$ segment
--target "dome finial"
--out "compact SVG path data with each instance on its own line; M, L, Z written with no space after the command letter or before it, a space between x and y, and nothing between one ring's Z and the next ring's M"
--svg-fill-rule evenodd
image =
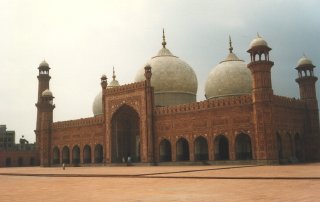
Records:
M116 77L114 69L114 65L113 67L113 76L112 77L114 81Z
M257 32L257 38L261 38L261 35L260 37L259 32Z
M231 54L233 50L232 44L231 37L231 36L229 34L229 50Z
M165 47L166 45L165 36L164 27L163 29L163 38L162 36L163 40L163 43L162 41L163 48L167 48Z

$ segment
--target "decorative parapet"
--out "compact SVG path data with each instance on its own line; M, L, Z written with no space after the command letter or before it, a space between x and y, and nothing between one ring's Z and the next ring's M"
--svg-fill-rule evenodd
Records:
M84 118L73 120L64 121L58 122L54 122L53 125L53 129L69 128L76 127L88 126L102 124L103 122L103 115L99 115L97 116L88 118Z
M211 109L216 108L244 105L248 104L252 104L252 96L250 95L243 95L239 96L235 96L226 98L212 99L207 100L198 102L184 104L172 106L158 107L155 108L154 113L157 115L167 114L178 113L192 112Z
M118 86L111 88L107 88L106 90L108 95L109 94L116 94L123 93L129 91L138 89L142 89L145 88L145 81L140 81L142 82L137 82L129 84L121 85L122 86Z
M305 108L305 102L299 99L286 97L277 95L274 95L273 100L275 106L281 106L295 108Z

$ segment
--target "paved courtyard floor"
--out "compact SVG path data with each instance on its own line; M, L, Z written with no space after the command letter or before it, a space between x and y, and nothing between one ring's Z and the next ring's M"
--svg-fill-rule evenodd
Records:
M25 167L21 168L0 168L0 202L49 202L53 201L66 202L81 201L85 202L130 201L149 201L153 202L172 201L221 201L225 202L232 201L291 201L320 201L320 163L278 166L251 166L245 165L233 166L154 166L144 167L140 166L120 167L67 167L65 171L61 168Z

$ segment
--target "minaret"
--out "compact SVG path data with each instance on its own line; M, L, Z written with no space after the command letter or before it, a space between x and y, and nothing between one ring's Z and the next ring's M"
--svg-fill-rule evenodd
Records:
M38 140L39 140L38 144L40 156L40 166L42 166L46 167L51 165L51 144L52 134L53 112L53 108L54 110L55 106L53 103L53 98L52 92L48 89L46 89L46 90L42 92L40 100L37 104L38 112L39 110L40 120L39 129L37 130L38 136Z
M268 45L266 41L258 35L250 44L250 49L246 52L250 53L251 62L247 66L251 71L253 82L252 86L253 88L252 94L253 104L253 118L255 129L254 133L255 153L255 158L258 160L266 161L266 163L270 162L277 161L277 152L275 137L275 133L273 128L272 115L272 104L273 92L271 80L271 69L274 63L269 60L269 52L271 49Z
M39 69L39 73L37 77L38 79L38 97L36 105L37 107L37 111L36 130L35 129L36 136L36 146L38 150L39 142L39 134L38 132L40 128L40 114L41 112L38 106L41 101L42 92L43 92L47 89L49 89L49 82L51 78L49 74L49 72L50 68L48 64L45 60L41 62L38 68Z
M320 156L320 146L319 117L318 104L316 94L316 81L319 79L314 75L314 71L315 66L311 63L313 62L304 55L298 62L296 69L298 72L298 77L296 81L299 85L300 92L300 96L301 100L305 101L307 109L307 114L308 120L306 120L306 125L307 123L306 130L304 136L304 142L305 160L310 161L319 160Z
M295 68L298 72L298 77L295 81L299 84L300 92L300 97L301 99L306 101L311 106L308 106L316 109L319 107L317 106L316 89L315 84L318 78L315 76L313 70L315 67L312 63L312 61L305 56L303 56L298 62L298 64L296 68Z

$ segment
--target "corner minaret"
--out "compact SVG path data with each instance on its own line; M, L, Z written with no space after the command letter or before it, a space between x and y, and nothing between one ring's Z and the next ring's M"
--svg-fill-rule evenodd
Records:
M272 109L272 104L273 92L271 80L271 69L274 63L269 60L269 53L271 49L263 38L258 35L250 44L250 49L246 52L250 53L251 62L246 66L250 69L252 76L253 81L252 85L253 113L254 128L255 126L254 137L255 141L254 141L256 153L255 159L259 160L269 162L271 163L278 160L277 155L275 151L277 151L275 137L275 133L273 128Z
M51 78L49 74L49 72L50 68L48 64L44 59L40 64L38 68L39 72L37 77L38 79L38 96L36 105L37 109L36 130L35 128L36 140L36 147L39 152L40 137L40 133L39 133L41 121L41 110L39 107L41 101L42 93L47 89L49 89L49 82Z
M53 108L54 110L55 106L53 103L53 98L52 92L48 89L46 89L46 90L42 92L40 100L37 104L38 111L40 116L40 121L39 128L37 131L38 137L38 141L40 142L37 142L40 154L40 166L42 166L46 167L51 165L51 144L52 136L53 114Z
M314 75L314 71L315 66L311 63L313 62L304 55L298 62L296 69L298 72L298 77L296 81L299 85L300 92L300 96L301 100L305 101L307 110L306 109L307 114L306 121L307 126L305 128L306 130L304 136L304 144L305 160L309 161L320 160L320 138L319 119L319 115L318 104L316 94L316 81L319 79Z
M50 68L48 64L44 59L40 64L38 68L39 72L38 77L37 75L38 81L38 95L37 104L40 103L41 99L42 93L43 92L47 89L49 89L49 82L51 78L49 74L49 72ZM37 117L36 130L38 130L40 126L39 117L40 119L39 112L39 108L37 111Z
M315 76L313 70L315 67L312 63L312 61L305 56L303 56L298 62L298 64L296 68L295 68L298 72L298 77L295 81L299 84L300 92L300 98L305 101L308 102L309 106L315 109L319 108L318 107L317 105L316 90L315 84L318 78Z

